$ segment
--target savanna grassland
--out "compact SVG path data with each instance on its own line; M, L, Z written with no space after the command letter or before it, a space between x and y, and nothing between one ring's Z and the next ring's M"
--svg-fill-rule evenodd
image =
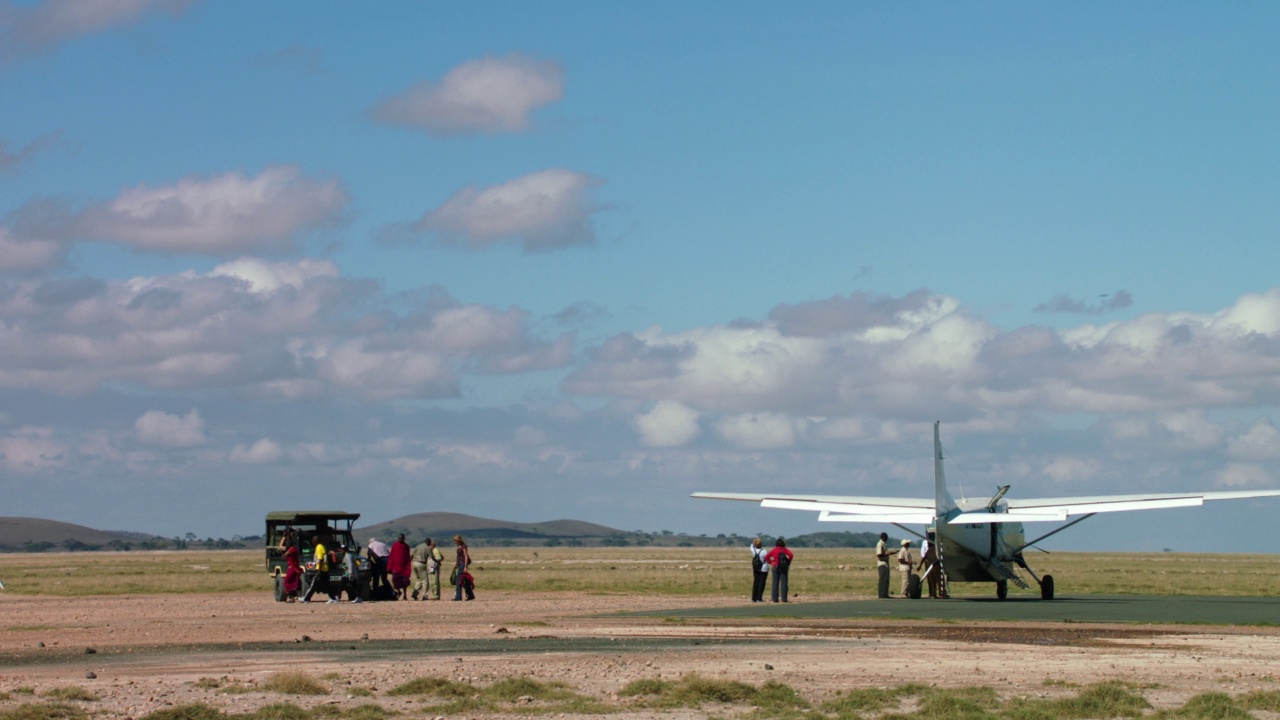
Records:
M0 577L10 589L0 594L0 720L264 720L422 718L608 717L629 720L727 718L1033 720L1101 718L1280 718L1280 630L1276 627L1157 626L1005 621L981 623L894 619L686 618L663 614L680 608L741 607L746 600L746 549L664 548L474 548L479 598L473 603L290 604L273 602L259 551L166 551L0 555ZM1051 573L1073 593L1280 596L1280 564L1273 555L1055 553L1034 558L1036 571ZM876 577L868 550L799 549L791 577L797 602L868 599ZM955 584L956 595L991 596L990 584Z
M526 592L569 591L593 593L654 593L681 596L714 596L741 592L746 549L732 548L491 548L473 548L476 572L487 589ZM208 551L168 551L16 554L0 555L0 578L12 594L69 596L171 593L263 592L269 587L260 550ZM1057 552L1029 557L1037 573L1054 575L1060 587L1082 594L1149 594L1195 596L1280 596L1280 556L1263 554L1105 553ZM798 549L790 584L793 593L834 596L867 594L876 585L870 549ZM955 595L991 595L989 584L955 584Z

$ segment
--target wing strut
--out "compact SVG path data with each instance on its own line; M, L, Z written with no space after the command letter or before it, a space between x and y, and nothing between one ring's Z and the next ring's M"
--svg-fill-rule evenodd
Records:
M1056 529L1033 540L1025 543L1014 551L1013 554L1019 553L1024 549L1032 546L1041 541L1078 523L1091 517L1097 513L1088 513Z

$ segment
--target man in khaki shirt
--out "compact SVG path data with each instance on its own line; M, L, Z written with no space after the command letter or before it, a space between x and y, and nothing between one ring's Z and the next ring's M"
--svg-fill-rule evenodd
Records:
M881 532L879 541L876 546L875 553L877 561L878 583L878 598L885 599L889 597L890 572L888 562L890 556L887 547L887 543L888 537L887 533Z
M910 549L911 541L904 538L901 542L901 550L897 553L898 568L901 579L901 593L904 598L908 598L909 581L914 564Z

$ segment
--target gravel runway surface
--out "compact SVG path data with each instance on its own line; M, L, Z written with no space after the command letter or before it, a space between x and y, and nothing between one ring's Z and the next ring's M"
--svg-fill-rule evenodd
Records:
M374 703L408 717L434 717L421 698L390 697L386 691L415 678L431 676L479 684L513 676L568 683L573 689L624 709L615 718L699 718L725 714L725 708L661 711L629 708L617 692L636 679L676 680L688 674L760 684L770 680L785 683L814 703L854 688L891 688L913 681L947 687L992 686L1003 696L1051 697L1094 682L1118 679L1145 685L1144 695L1155 707L1177 707L1201 692L1280 691L1280 628L1011 622L994 623L780 617L727 619L621 615L615 613L743 605L739 597L608 596L573 593L482 593L475 602L393 602L333 605L276 603L266 593L65 598L0 595L0 710L42 700L51 689L73 687L90 691L98 700L77 702L96 718L140 718L156 710L203 702L229 713L248 712L273 703L344 708ZM303 671L330 687L327 695L285 696L256 689L280 671ZM850 599L813 596L804 603ZM501 713L466 717L512 717Z

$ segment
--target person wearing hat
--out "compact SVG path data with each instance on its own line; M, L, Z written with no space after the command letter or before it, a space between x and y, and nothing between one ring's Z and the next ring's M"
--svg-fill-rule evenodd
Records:
M908 592L911 572L914 566L910 548L912 542L906 538L901 541L901 548L897 555L898 567L901 578L901 593L904 598L909 598Z

